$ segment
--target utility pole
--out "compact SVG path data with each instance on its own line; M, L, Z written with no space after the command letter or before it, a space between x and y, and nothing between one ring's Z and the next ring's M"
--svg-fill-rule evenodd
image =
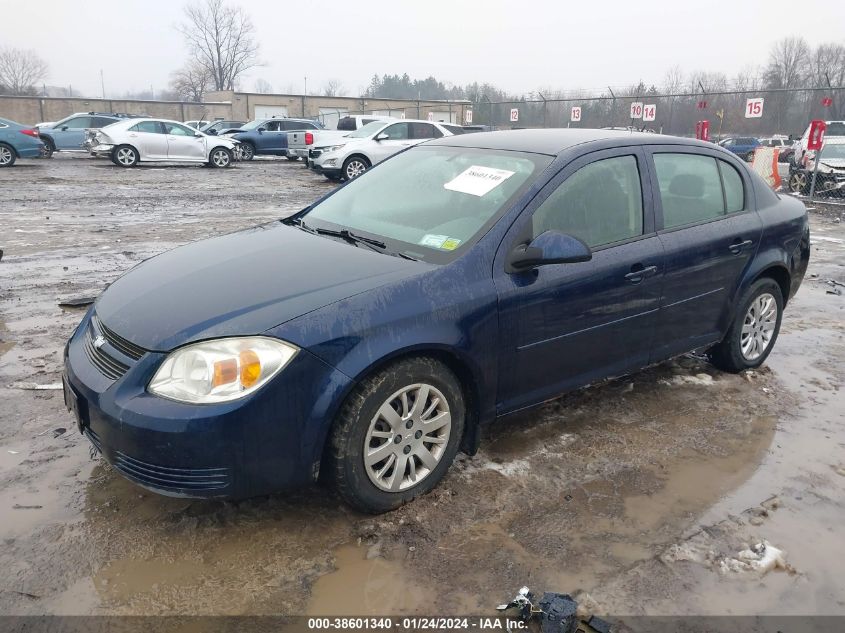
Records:
M102 99L105 99L104 77L103 70L104 69L100 69L101 87L101 93Z
M302 117L304 118L305 117L306 107L307 85L307 76L304 76L304 87L302 101Z

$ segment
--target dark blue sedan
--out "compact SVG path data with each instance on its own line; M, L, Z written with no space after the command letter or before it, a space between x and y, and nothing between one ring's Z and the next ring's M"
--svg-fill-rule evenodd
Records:
M13 166L18 158L37 158L42 155L45 147L44 143L40 140L38 131L32 128L7 119L0 118L0 168Z
M522 130L445 137L402 152L287 220L181 247L143 263L112 284L84 318L66 347L66 399L82 432L124 476L156 492L178 496L241 497L273 492L325 476L354 507L373 512L387 511L435 487L459 450L475 452L483 425L602 378L623 374L692 350L707 350L714 365L732 373L759 366L773 349L785 306L801 284L810 257L807 211L799 201L777 195L736 156L709 143L662 136L598 130Z

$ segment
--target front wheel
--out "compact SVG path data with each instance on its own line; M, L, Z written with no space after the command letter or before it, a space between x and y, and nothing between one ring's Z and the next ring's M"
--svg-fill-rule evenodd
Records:
M241 148L241 159L246 161L250 161L254 159L255 153L255 147L250 143L242 143Z
M788 186L790 191L794 193L805 194L809 192L809 180L807 172L801 171L796 171L790 176Z
M208 163L209 167L218 168L230 167L233 159L232 154L228 149L221 147L216 147L210 154Z
M0 168L6 167L10 167L14 165L16 161L16 155L13 149L9 146L5 144L0 144Z
M738 309L731 326L723 340L709 351L710 361L720 369L733 373L758 367L764 362L775 344L781 323L784 301L780 287L772 278L764 277L754 282L743 294L738 303Z
M341 497L353 507L366 512L379 513L394 509L435 487L448 469L457 453L464 429L465 403L460 384L452 371L434 358L420 357L400 361L362 382L347 399L342 408L331 435L330 444L334 483Z
M137 150L131 146L127 145L121 145L113 151L112 159L115 164L121 167L128 168L137 165L139 158Z
M345 160L342 169L342 177L346 180L350 180L359 176L365 172L370 166L370 164L367 159L360 156L353 156Z

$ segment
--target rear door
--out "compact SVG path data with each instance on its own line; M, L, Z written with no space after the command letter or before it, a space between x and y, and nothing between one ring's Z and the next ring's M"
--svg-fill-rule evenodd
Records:
M753 206L751 184L745 169L705 148L670 146L652 146L647 149L653 178L658 235L665 251L665 270L657 340L652 358L654 362L718 341L727 327L731 304L743 272L756 252L762 232L762 223Z
M130 127L127 133L130 143L134 144L141 154L141 160L151 159L158 160L166 160L168 156L168 143L163 125L157 121L142 121Z
M181 124L165 122L163 125L166 133L167 145L167 156L168 160L206 160L207 156L206 137L189 127Z
M662 245L654 230L653 206L645 155L637 146L590 153L570 163L547 185L523 213L503 241L496 258L494 277L499 299L499 319L501 331L499 367L506 368L499 376L499 410L501 414L534 404L594 380L645 366L648 362L661 294L663 260ZM551 265L509 274L503 265L510 250L547 230L557 230L580 238L592 248L592 259L586 262Z

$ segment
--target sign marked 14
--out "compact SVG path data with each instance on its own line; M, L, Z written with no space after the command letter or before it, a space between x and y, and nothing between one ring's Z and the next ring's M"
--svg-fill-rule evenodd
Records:
M646 104L643 108L643 112L642 121L655 121L656 117L656 104Z

